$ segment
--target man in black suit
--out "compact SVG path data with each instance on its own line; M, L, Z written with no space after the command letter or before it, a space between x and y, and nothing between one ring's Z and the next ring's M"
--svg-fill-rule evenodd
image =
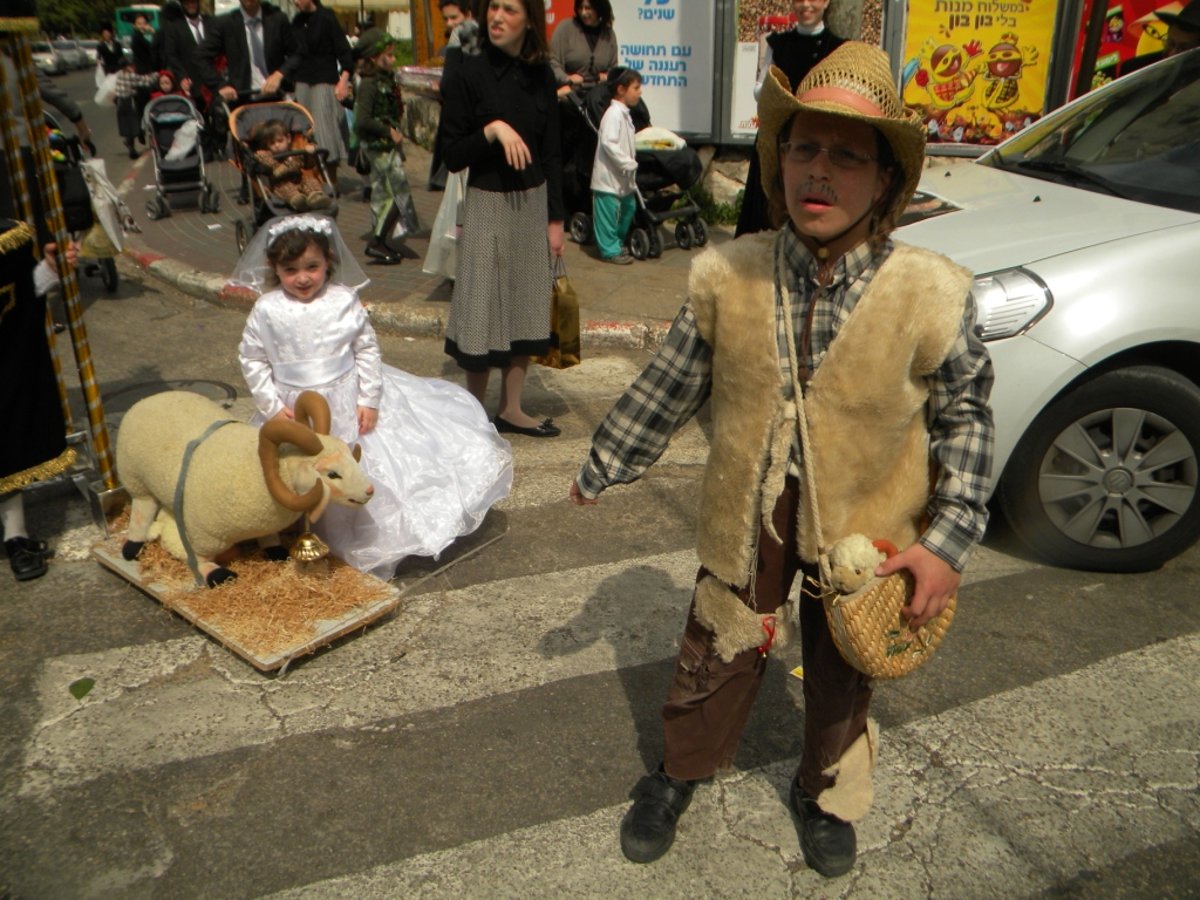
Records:
M125 53L121 45L115 40L113 26L106 23L100 27L101 39L97 49L97 54L99 62L105 75L115 74L119 69Z
M199 50L204 71L203 82L229 101L235 100L239 92L278 93L286 80L292 80L302 61L301 47L286 16L275 7L260 0L239 0L240 7L215 18ZM220 55L226 58L225 73L219 73L213 64Z
M202 111L205 107L202 90L205 72L199 52L201 44L213 26L214 16L201 13L199 0L182 0L182 4L173 0L162 8L162 24L155 38L156 51L163 67L172 71L180 78L185 77L190 78L192 98Z

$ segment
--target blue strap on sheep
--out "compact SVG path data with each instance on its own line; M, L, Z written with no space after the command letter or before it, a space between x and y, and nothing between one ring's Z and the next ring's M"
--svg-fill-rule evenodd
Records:
M179 476L176 486L173 502L173 512L179 536L187 557L186 562L194 577L196 586L203 587L205 583L198 566L197 558L187 534L183 516L185 484L192 457L197 447L219 428L237 421L229 419L216 421L209 425L201 435L187 444L182 459Z

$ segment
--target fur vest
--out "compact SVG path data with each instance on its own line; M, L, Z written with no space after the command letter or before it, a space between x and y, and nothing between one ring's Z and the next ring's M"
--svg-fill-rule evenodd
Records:
M804 393L814 464L824 549L846 534L858 532L906 547L916 540L929 497L930 478L926 408L929 392L927 380L941 365L959 334L971 273L934 252L897 243L831 344ZM749 584L761 522L767 524L785 480L796 424L796 406L786 398L776 338L773 257L774 233L761 233L707 251L693 262L688 289L700 332L712 349L712 444L702 484L697 552L701 563L712 575L697 587L697 618L717 634L716 649L726 658L763 643L762 618L739 601L735 593ZM797 551L805 561L816 562L819 550L812 525L809 499L800 502ZM791 617L777 610L778 625L784 626Z

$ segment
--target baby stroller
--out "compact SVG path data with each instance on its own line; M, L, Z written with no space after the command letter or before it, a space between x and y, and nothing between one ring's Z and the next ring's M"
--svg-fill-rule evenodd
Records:
M675 243L682 249L705 246L708 239L707 229L688 190L698 182L703 170L699 155L680 140L669 140L675 136L663 131L668 140L639 147L636 153L637 208L627 241L630 255L639 260L659 257L664 249L658 226L676 220L674 231ZM583 91L574 91L567 95L562 116L562 147L571 149L563 154L563 193L571 239L580 244L587 244L592 238L592 200L590 186L600 122L613 96L604 83ZM631 111L640 146L644 130L651 127L649 112L643 102Z
M236 107L229 114L229 128L232 139L232 162L243 173L242 197L252 204L252 216L239 218L235 223L235 236L239 253L244 250L257 228L273 217L290 214L295 211L276 196L270 185L271 170L256 159L251 141L256 129L268 120L281 119L293 138L293 147L301 146L311 140L315 124L307 109L292 101L273 100L262 102L251 102ZM316 158L316 168L322 183L322 190L330 199L332 205L321 210L322 215L337 216L336 194L326 168L327 149L308 150L294 149L276 157L299 156L312 156Z
M145 204L149 219L156 220L169 216L172 211L167 199L168 194L197 192L200 213L217 212L220 207L220 197L213 184L206 179L201 143L204 126L200 115L189 98L179 95L165 95L150 100L144 111L142 125L145 141L152 151L155 174L155 197Z
M80 240L81 263L78 270L88 276L99 276L106 291L115 294L119 281L115 257L120 252L123 232L139 230L107 178L103 159L84 160L78 136L66 135L52 115L45 112L44 118L66 229L73 239Z

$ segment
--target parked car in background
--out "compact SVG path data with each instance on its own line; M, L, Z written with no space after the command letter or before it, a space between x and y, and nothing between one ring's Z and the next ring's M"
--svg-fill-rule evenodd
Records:
M898 239L942 251L977 273L974 291L982 334L994 361L996 381L992 398L997 428L994 498L1015 532L1037 555L1056 565L1093 570L1134 572L1156 568L1193 544L1200 535L1200 142L1200 51L1196 49L1121 78L1044 117L973 163L928 171L915 205L929 217L898 230Z
M67 69L76 70L89 67L87 54L75 39L57 39L51 41L51 45L58 53Z
M61 75L66 72L67 68L62 58L48 41L36 41L31 44L31 52L34 64L43 73L49 75Z
M98 61L98 53L99 41L94 39L84 39L79 41L80 46L84 51L87 57L89 66L95 66Z

